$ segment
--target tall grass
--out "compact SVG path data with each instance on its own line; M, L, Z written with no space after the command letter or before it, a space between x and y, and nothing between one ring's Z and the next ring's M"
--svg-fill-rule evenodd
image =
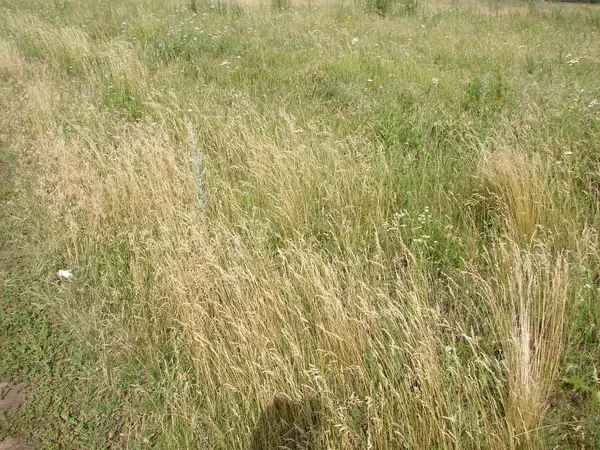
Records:
M599 431L592 418L599 408L598 398L574 383L597 389L590 357L598 352L597 253L597 158L600 115L591 100L600 97L597 9L567 7L558 14L548 5L419 2L414 10L373 16L360 4L293 5L276 12L269 6L214 8L201 2L120 1L100 6L91 2L35 5L24 0L2 0L0 23L0 86L13 96L10 144L20 149L36 183L33 192L21 194L29 220L37 220L37 245L43 267L72 269L72 282L58 284L47 279L43 292L80 339L87 342L107 382L128 380L139 402L126 444L173 448L548 448L557 444L592 448Z

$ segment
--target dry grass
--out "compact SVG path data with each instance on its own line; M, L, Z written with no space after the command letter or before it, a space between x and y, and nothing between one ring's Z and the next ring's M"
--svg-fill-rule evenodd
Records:
M467 5L452 15L441 2L379 20L356 5L331 4L312 12L301 6L282 13L266 8L212 7L182 2L174 7L151 1L135 4L123 0L112 10L85 2L40 13L27 2L7 1L0 23L0 80L23 97L10 108L21 117L13 143L34 160L35 191L22 199L32 218L38 217L40 258L44 267L73 269L74 279L56 286L56 306L94 355L107 380L128 380L141 400L131 442L146 439L158 448L273 448L274 444L302 448L544 448L562 443L559 430L563 405L551 406L572 348L582 353L592 351L595 292L590 283L595 267L597 207L579 184L594 177L587 164L598 138L598 112L587 106L598 91L594 20L582 9L568 9L582 29L570 31L572 16L549 18L546 10L518 6L520 17L498 2L500 14L483 17ZM558 29L563 35L564 53L549 39ZM585 56L573 67L567 64L567 50ZM577 442L588 446L593 428ZM549 30L537 38L530 30ZM581 408L596 409L593 399ZM575 155L563 156L568 144Z
M491 277L487 280L476 276L476 285L481 286L482 300L491 311L490 319L494 322L508 376L508 392L506 402L506 420L513 446L529 441L532 432L540 426L547 411L549 399L557 380L566 345L566 325L572 316L573 306L569 301L569 264L563 255L552 256L545 247L537 246L529 251L524 251L510 241L490 250L489 261L492 270Z
M548 172L548 165L540 160L540 156L535 154L531 155L519 150L502 150L485 154L482 160L480 168L480 176L487 192L495 200L498 216L507 221L506 225L508 229L522 235L532 237L538 227L545 227L552 226L552 215L554 197L552 191L552 185Z

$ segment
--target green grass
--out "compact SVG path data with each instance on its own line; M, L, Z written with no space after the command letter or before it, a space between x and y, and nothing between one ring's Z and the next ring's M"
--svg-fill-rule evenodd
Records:
M22 433L55 446L108 447L107 436L125 435L115 447L194 448L268 448L285 444L298 448L595 448L600 445L598 371L599 334L598 269L600 98L600 9L592 6L527 2L385 1L247 5L197 1L33 2L25 0L0 0L0 83L5 145L17 157L16 188L10 195L6 233L23 264L7 278L5 301L14 306L2 319L9 356L0 363L7 375L34 366L26 384L39 391L40 406L25 411L3 433ZM57 432L39 426L45 413L67 418ZM74 271L72 280L55 280L59 267Z
M131 441L132 435L131 405L135 402L135 394L119 383L105 383L88 347L72 338L60 320L60 312L42 298L46 295L59 295L54 282L38 268L34 248L28 241L32 232L28 223L17 225L23 217L23 212L16 203L18 196L11 180L19 176L21 183L28 177L17 170L14 153L5 148L0 148L1 180L0 200L2 207L0 235L0 270L2 274L0 296L0 378L5 382L20 384L25 403L17 412L3 411L0 423L0 440L8 436L16 437L42 448L100 448L119 447ZM37 290L44 288L43 295ZM134 439L142 439L136 435Z

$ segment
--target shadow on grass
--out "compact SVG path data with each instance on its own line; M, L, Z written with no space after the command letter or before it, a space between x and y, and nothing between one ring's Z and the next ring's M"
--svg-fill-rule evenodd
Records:
M321 430L322 412L319 401L313 397L299 403L283 397L276 397L271 405L263 411L253 435L251 446L251 450L272 450L279 449L302 450L320 450L325 448L322 444Z

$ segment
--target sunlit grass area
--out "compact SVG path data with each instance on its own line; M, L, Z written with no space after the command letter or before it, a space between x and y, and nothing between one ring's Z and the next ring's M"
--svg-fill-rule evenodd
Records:
M119 0L112 2L0 0L0 71L2 144L15 150L27 188L19 189L19 214L35 248L36 296L62 317L63 326L90 352L89 369L106 389L126 383L132 410L125 434L91 444L93 448L327 449L497 449L596 448L600 445L599 334L600 319L598 238L600 187L600 8L592 6L526 2L401 1L268 3L256 4L199 1ZM56 279L58 269L71 270L72 278Z

